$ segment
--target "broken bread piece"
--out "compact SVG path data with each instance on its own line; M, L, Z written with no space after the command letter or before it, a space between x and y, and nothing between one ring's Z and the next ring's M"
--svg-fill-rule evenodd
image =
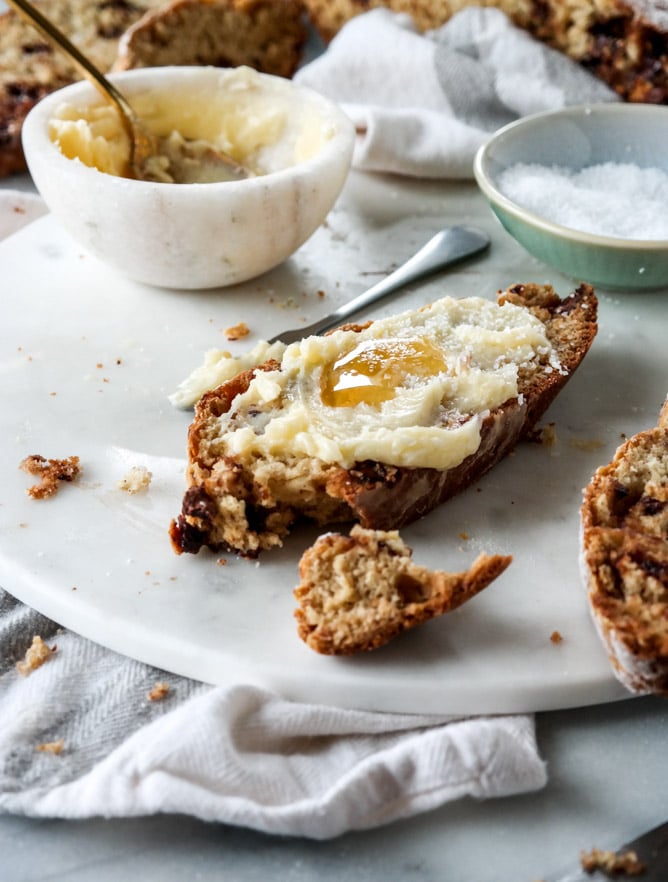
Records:
M482 590L502 573L513 560L510 556L480 554L468 571L456 573L433 571L412 562L412 551L395 531L375 531L358 526L352 528L349 536L331 533L322 536L303 554L299 565L300 583L294 593L299 605L295 612L300 638L316 652L328 655L348 655L378 648L404 631L457 608Z
M419 518L478 479L513 449L520 438L529 433L585 356L597 332L597 301L591 286L583 285L563 300L548 286L520 283L499 294L496 302L479 297L442 299L422 308L361 325L347 325L322 337L310 337L287 346L280 357L244 371L201 397L188 436L187 487L180 515L171 523L170 534L176 552L196 552L202 547L232 551L251 557L280 544L295 522L305 518L323 526L355 520L368 529L392 530Z
M668 695L668 400L664 405L656 427L636 434L620 445L610 463L598 469L584 491L581 511L582 531L582 568L592 615L616 676L627 689L638 694L652 693Z
M27 171L21 141L22 123L34 105L48 94L81 78L81 73L65 54L42 37L33 26L3 3L0 18L0 177ZM104 72L109 70L116 56L120 35L150 8L162 4L165 0L36 0L37 9L60 29L97 68Z

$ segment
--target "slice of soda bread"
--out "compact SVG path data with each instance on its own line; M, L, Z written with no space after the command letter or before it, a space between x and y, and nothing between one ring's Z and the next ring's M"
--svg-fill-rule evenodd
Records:
M631 692L668 694L668 402L665 402L656 427L637 434L621 444L610 463L598 469L584 492L581 512L582 528L582 568L593 618L610 659L615 675Z
M527 30L536 38L573 59L611 87L625 100L649 103L668 103L668 9L664 0L303 0L316 29L324 40L330 41L348 20L372 8L386 7L393 11L410 15L419 30L424 31L440 27L463 8L473 6L499 8L518 26Z
M597 301L591 286L583 285L563 300L548 286L518 284L499 294L497 300L444 298L423 308L362 325L346 326L323 337L311 337L286 347L280 362L273 360L244 372L207 393L198 402L188 438L187 488L180 515L171 523L170 533L175 551L197 552L202 546L235 551L248 557L280 544L294 522L305 517L323 526L353 520L370 529L393 530L422 516L481 477L529 433L583 359L597 333Z
M300 61L306 34L302 6L299 0L174 0L149 12L127 30L121 39L114 70L171 65L211 65L222 67L250 66L261 72L286 77L292 76Z

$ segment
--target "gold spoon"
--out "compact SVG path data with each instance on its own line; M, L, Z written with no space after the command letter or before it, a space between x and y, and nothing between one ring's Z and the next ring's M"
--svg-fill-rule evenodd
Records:
M145 168L147 160L159 154L159 140L145 128L127 100L88 58L48 19L28 0L7 0L8 4L30 23L49 41L53 43L65 53L81 73L116 107L130 143L129 176L142 180L146 175ZM201 160L205 167L200 180L239 180L249 176L248 171L229 155L211 148Z

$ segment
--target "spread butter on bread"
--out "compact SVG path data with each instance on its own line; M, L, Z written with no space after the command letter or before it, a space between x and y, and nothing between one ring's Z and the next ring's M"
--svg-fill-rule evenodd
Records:
M251 557L280 544L295 523L303 518L324 526L354 520L367 529L394 530L424 515L477 480L528 435L584 358L597 333L597 299L590 285L583 285L562 300L549 285L519 284L499 293L496 302L479 298L444 298L420 309L362 325L348 325L323 337L310 337L286 347L282 357L243 372L203 395L197 405L188 437L187 486L180 513L169 528L175 551L196 553L203 546Z

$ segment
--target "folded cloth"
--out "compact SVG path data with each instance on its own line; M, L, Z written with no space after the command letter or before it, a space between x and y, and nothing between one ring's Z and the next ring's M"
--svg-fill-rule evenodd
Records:
M0 810L34 816L69 818L133 816L173 812L274 833L324 839L352 830L369 828L422 812L466 795L479 798L496 797L538 789L546 783L546 770L536 748L533 717L526 715L455 719L446 716L373 713L287 701L254 686L212 687L161 671L116 654L65 630L0 590L0 636L3 648L0 678ZM46 662L25 676L15 666L37 633L53 651Z
M356 126L358 135L353 161L355 168L415 176L459 179L472 177L472 165L476 150L501 126L527 114L574 104L620 100L616 94L576 63L512 25L506 15L498 9L469 7L456 14L443 27L421 35L408 16L378 8L351 19L331 42L327 51L296 73L295 80L322 93L341 104Z
M214 687L171 674L119 655L63 628L0 590L0 811L33 816L69 818L136 816L155 813L180 813L268 832L322 839L404 818L467 795L481 799L540 789L546 783L546 770L536 745L533 716L496 716L462 719L441 715L384 714L297 703L243 683L230 688ZM14 211L18 195L0 190L0 224L20 226L25 215ZM36 635L44 641L46 661L26 673L17 670ZM44 209L35 196L30 208L38 215Z

